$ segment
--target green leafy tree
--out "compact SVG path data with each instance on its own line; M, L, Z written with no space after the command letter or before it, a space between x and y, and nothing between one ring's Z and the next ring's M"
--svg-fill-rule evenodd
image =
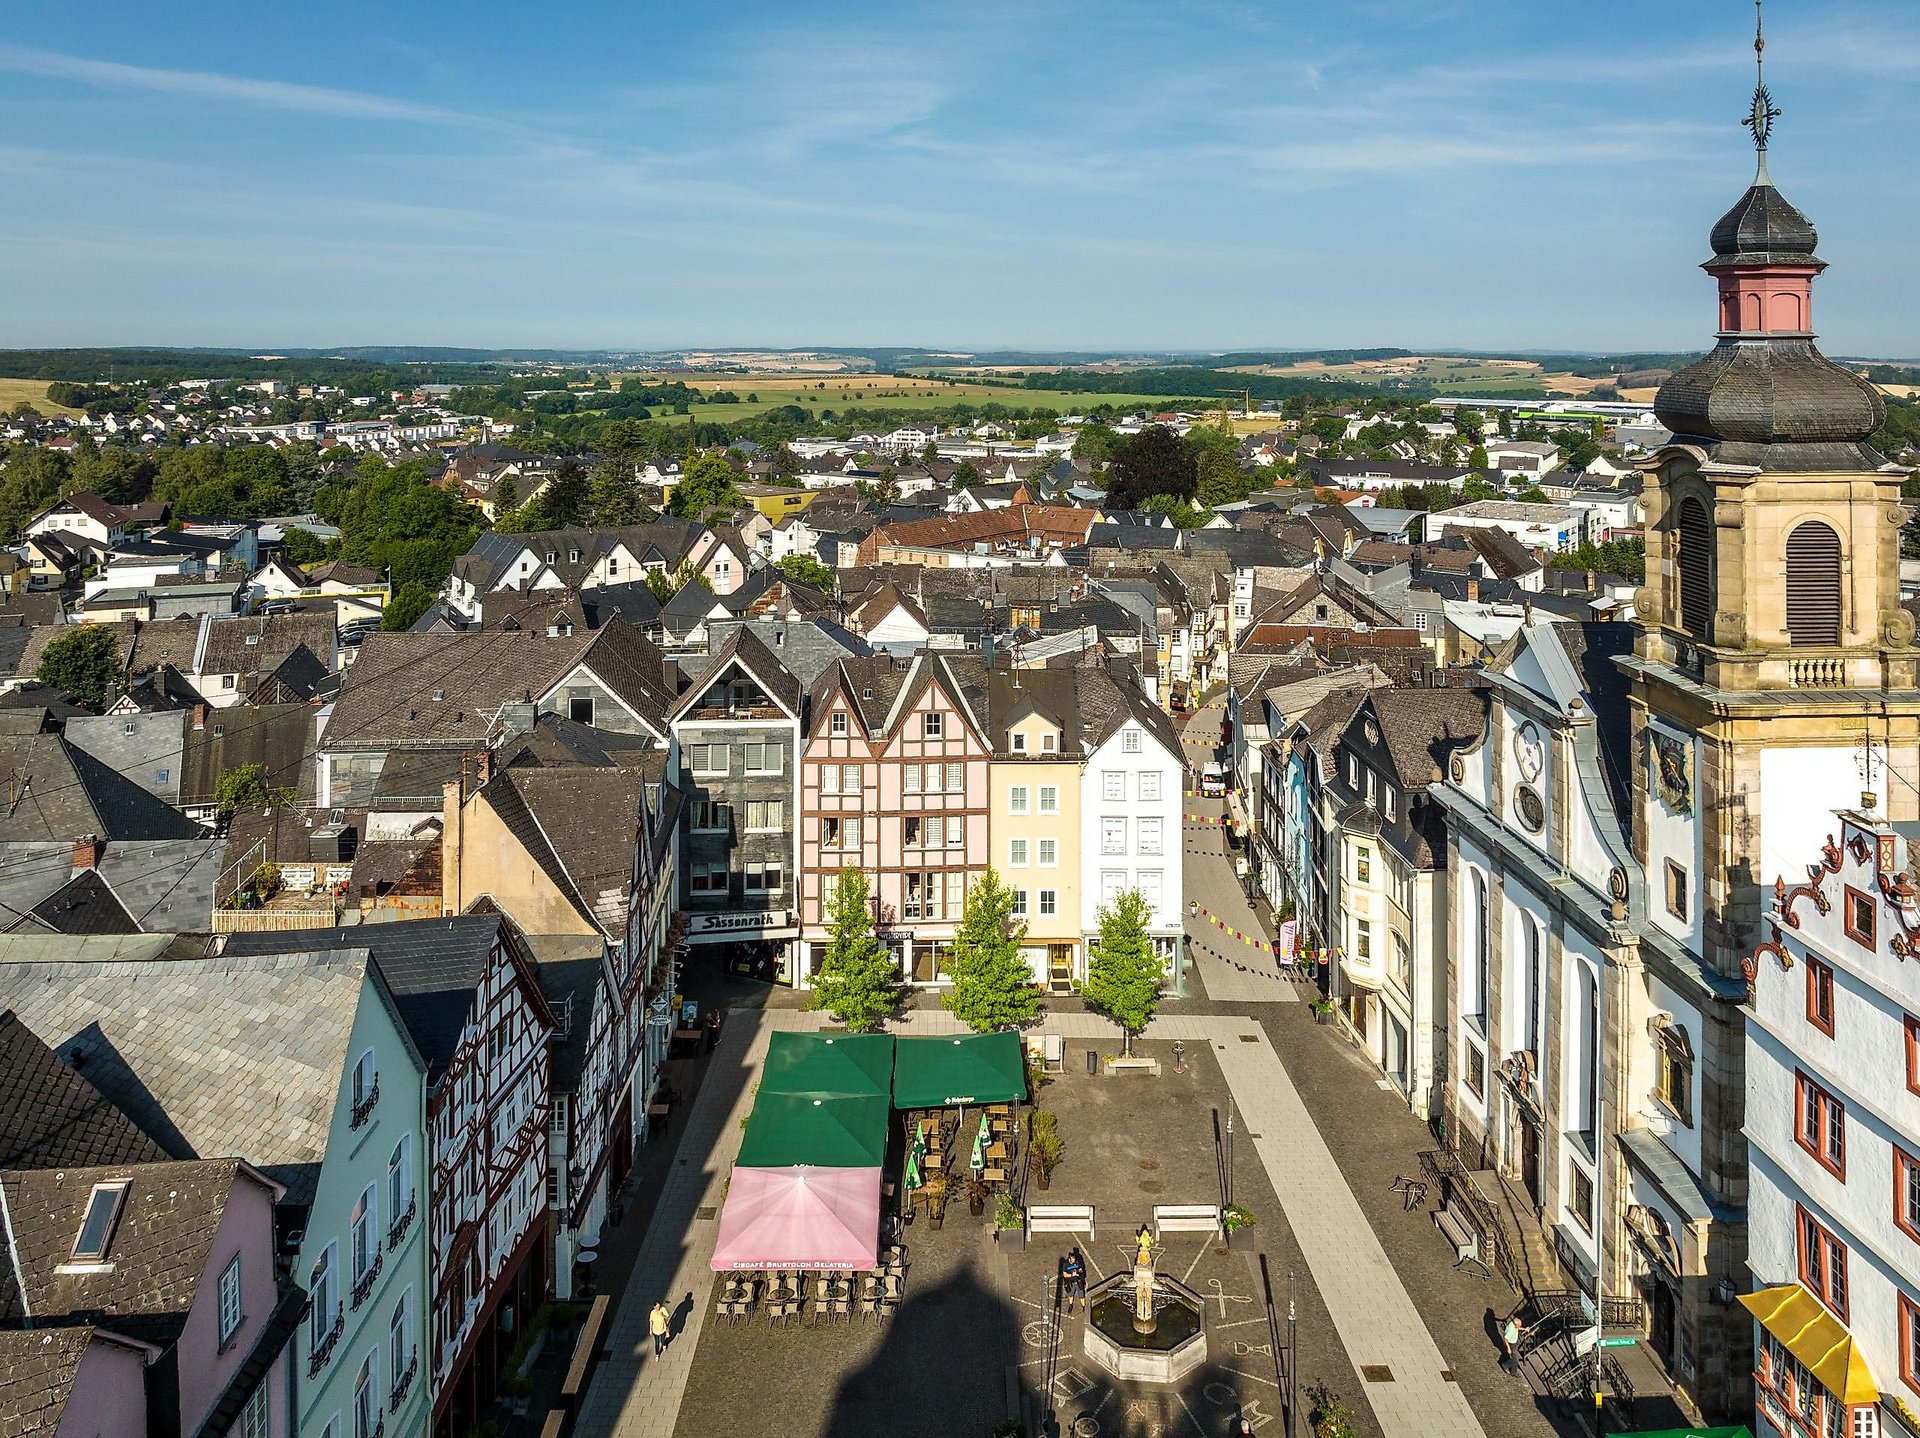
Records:
M977 1032L988 1032L1028 1022L1039 1013L1041 1001L1030 966L1020 950L1028 926L1014 918L1014 894L989 866L967 892L948 970L954 984L942 1000L944 1006Z
M1102 466L1109 462L1119 440L1112 428L1104 424L1091 423L1081 426L1076 435L1071 456L1076 460Z
M1154 495L1167 494L1189 502L1196 494L1198 479L1194 455L1169 428L1154 424L1129 437L1116 448L1112 460L1108 494L1110 503L1118 509L1137 508Z
M969 460L963 460L955 469L952 475L952 486L958 489L966 489L983 483L983 476L978 467Z
M645 424L633 418L616 419L603 429L596 444L594 463L589 484L588 509L591 522L602 527L638 523L644 508L638 478L638 468L645 454L648 436Z
M46 644L41 653L36 670L37 679L82 704L96 707L103 704L121 678L121 666L115 634L104 626L80 625L58 635Z
M813 556L796 554L777 561L773 567L777 572L794 581L812 586L830 595L834 592L836 581L835 571Z
M1124 892L1098 911L1099 934L1090 946L1087 975L1081 993L1090 1006L1112 1019L1122 1029L1124 1050L1129 1053L1132 1037L1143 1030L1156 1011L1164 968L1145 932L1151 915L1144 897L1137 890Z
M859 870L850 866L842 870L826 914L830 936L821 968L814 976L809 1008L827 1011L854 1033L874 1030L898 1007L900 974L893 956L875 934L869 905L870 891L867 879Z
M227 819L239 808L279 808L291 805L295 798L293 789L269 785L264 764L249 763L223 770L217 779L215 796L217 813L222 820Z
M286 531L282 546L285 557L296 564L304 566L322 563L329 557L329 543L307 529L293 526Z
M1236 451L1228 452L1209 447L1197 456L1197 497L1201 503L1210 507L1233 503L1245 499L1250 490L1250 479L1242 468Z
M381 627L384 631L399 632L408 630L434 602L437 591L418 581L409 581L398 587L383 611Z
M495 488L493 499L496 514L506 514L517 508L519 503L518 485L513 475L509 474L501 477Z
M738 504L741 500L733 468L719 454L707 453L693 458L684 468L682 478L675 486L668 504L669 512L680 518L700 520L711 508Z
M527 515L530 529L572 528L583 522L589 506L589 486L587 474L576 459L567 458L559 463L545 486L526 508L533 512Z
M689 584L694 584L706 589L711 590L710 582L687 561L683 562L670 574L664 570L652 570L647 572L646 583L656 599L663 605Z
M1644 539L1634 537L1581 545L1573 551L1554 555L1549 561L1550 567L1567 570L1588 570L1619 575L1638 585L1645 582L1646 555Z
M1469 469L1478 474L1484 475L1490 468L1489 458L1485 448L1482 444L1476 443L1470 449L1467 462Z

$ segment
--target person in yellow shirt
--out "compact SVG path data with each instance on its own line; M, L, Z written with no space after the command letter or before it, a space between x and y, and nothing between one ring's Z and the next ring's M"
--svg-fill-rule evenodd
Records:
M662 1299L656 1302L650 1311L649 1322L649 1330L653 1338L655 1357L663 1355L672 1340L671 1323L671 1313Z

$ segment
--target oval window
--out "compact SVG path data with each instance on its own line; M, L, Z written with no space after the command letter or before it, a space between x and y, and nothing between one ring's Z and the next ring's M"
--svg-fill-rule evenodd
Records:
M1530 785L1523 784L1516 787L1514 793L1514 806L1516 814L1524 828L1531 833L1539 833L1544 826L1545 816L1543 800L1537 790Z

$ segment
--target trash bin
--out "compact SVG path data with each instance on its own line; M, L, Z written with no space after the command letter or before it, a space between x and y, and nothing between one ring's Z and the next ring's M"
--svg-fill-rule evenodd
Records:
M1094 1077L1097 1073L1097 1051L1090 1046L1086 1056L1087 1075Z

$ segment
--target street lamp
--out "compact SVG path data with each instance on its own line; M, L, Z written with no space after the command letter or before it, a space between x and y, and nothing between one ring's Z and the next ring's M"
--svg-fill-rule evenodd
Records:
M1172 1045L1175 1059L1174 1072L1179 1073L1187 1072L1183 1063L1184 1047L1183 1041L1175 1040Z

